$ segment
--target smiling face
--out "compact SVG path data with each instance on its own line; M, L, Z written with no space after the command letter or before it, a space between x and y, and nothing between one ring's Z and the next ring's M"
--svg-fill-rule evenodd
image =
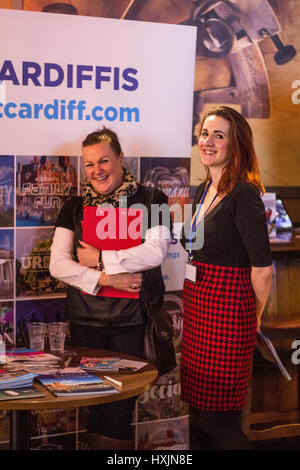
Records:
M95 190L97 192L104 195L108 195L114 192L117 188L121 186L123 179L123 163L124 157L123 153L117 155L108 142L103 142L83 147L83 160L87 179L91 184Z
M210 115L205 119L198 142L198 146L202 162L206 167L223 169L229 161L228 153L230 141L230 125L229 121L220 116Z

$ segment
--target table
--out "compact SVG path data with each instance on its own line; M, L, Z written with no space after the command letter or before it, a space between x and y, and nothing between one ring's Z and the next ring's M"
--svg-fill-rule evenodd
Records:
M128 374L114 373L114 377L118 378L122 377L123 385L122 389L119 393L110 395L92 395L78 396L56 397L47 390L40 383L34 383L34 388L43 391L46 397L40 398L0 401L0 410L10 410L10 446L12 450L28 450L30 447L30 411L35 410L35 411L55 408L73 408L97 405L121 400L139 395L150 389L158 376L158 372L154 365L150 364L133 374ZM101 349L95 349L83 347L71 347L76 355L70 356L71 362L67 367L76 367L79 363L82 356L95 357L115 356L138 361L143 359L128 355ZM100 376L109 375L108 372L96 375Z

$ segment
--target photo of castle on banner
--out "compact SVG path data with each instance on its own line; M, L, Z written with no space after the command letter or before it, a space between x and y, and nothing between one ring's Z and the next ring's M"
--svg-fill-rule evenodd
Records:
M77 195L78 180L77 157L61 156L17 156L16 187L16 227L41 226L50 226L55 224L56 218L62 206L67 199L73 196Z

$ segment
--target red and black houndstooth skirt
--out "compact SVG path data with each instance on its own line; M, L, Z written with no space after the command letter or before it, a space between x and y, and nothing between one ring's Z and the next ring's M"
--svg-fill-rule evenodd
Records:
M214 266L193 261L197 268L197 283L185 280L183 293L184 307L183 333L181 351L181 376L182 400L188 402L197 409L218 411L241 410L245 404L246 397L256 336L257 325L255 300L250 278L251 268Z

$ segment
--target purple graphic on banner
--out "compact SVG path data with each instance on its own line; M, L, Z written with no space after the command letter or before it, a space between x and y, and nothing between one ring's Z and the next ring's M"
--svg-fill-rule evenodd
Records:
M8 299L12 299L14 294L13 290L14 286L14 275L13 262L14 258L13 247L13 230L7 230L3 229L5 230L0 230L0 300Z
M188 202L190 195L190 186L189 182L190 178L190 158L156 158L141 158L141 183L146 186L159 188L167 195L171 204L181 201Z
M9 301L11 302L1 302L0 305L0 341L2 340L3 342L7 344L11 344L13 343L14 321L14 317L13 302Z
M32 229L20 229L16 231L16 258L17 280L16 286L17 296L47 296L53 294L60 294L65 292L65 284L52 277L49 272L50 249L53 237L53 228L46 228Z
M16 303L16 344L28 347L29 345L28 339L27 324L30 321L46 322L47 323L57 321L65 321L65 301L64 297L59 299L28 300L18 301Z
M14 224L14 214L13 210L14 202L14 156L2 156L1 154L0 159L0 227L12 227Z
M59 156L17 156L16 189L17 199L16 224L18 227L25 226L49 226L54 225L58 214L65 201L72 196L77 195L77 171L78 161L77 157Z
M190 202L190 158L169 158L145 157L141 158L140 180L143 185L149 187L155 187L163 191L168 198L169 205L173 207L172 212L173 221L183 221L184 217L184 205L188 205Z

